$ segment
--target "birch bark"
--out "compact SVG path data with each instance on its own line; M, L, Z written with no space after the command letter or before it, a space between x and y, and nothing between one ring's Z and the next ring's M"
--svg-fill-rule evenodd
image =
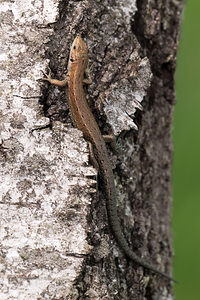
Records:
M174 0L162 1L151 0L135 1L108 0L104 1L61 1L49 0L43 1L18 0L0 2L1 27L1 53L0 150L0 180L1 260L0 299L105 299L173 299L171 285L166 280L151 273L126 259L115 242L110 231L101 184L96 194L96 172L88 161L88 147L80 132L72 126L68 112L65 91L52 86L50 87L39 80L49 64L55 78L62 79L66 73L66 64L71 43L77 34L81 34L88 45L90 58L90 72L93 82L87 91L89 103L104 134L112 132L118 137L121 148L117 156L109 150L113 163L118 195L118 209L125 236L136 253L164 271L170 272L173 254L170 224L171 216L171 160L172 154L171 127L174 99L174 73L183 2ZM142 104L143 111L138 110Z

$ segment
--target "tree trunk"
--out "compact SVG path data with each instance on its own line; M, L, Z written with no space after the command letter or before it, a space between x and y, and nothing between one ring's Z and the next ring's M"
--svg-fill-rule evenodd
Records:
M1 284L0 299L104 299L172 299L172 289L169 281L128 260L116 243L109 226L106 210L105 198L99 181L97 193L96 172L88 161L88 147L80 132L72 126L68 112L68 106L65 91L54 86L50 86L38 80L49 64L55 78L64 79L70 46L75 36L81 34L89 49L91 85L87 89L88 101L103 134L114 133L121 145L116 155L108 146L115 177L117 192L118 213L125 237L135 253L164 272L171 273L173 256L171 230L171 165L172 153L171 128L174 100L174 75L181 16L183 5L182 1L172 0L165 1L145 0L132 1L128 0L87 1L33 2L25 1L2 2L0 7L2 19L1 36L2 53L1 60L1 90L0 115L1 137L0 151L1 157L0 201L1 217Z

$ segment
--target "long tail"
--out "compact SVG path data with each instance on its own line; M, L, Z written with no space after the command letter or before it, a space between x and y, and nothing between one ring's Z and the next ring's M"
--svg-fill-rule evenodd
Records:
M108 214L109 222L111 226L113 234L122 251L124 252L127 257L142 266L176 283L178 283L177 281L170 276L163 272L159 270L154 266L142 259L133 252L130 248L123 234L120 224L117 212L116 197L116 192L112 171L109 169L105 170L107 168L104 168L104 180L106 180L105 184L107 204L107 210Z
M113 215L109 209L109 215L110 223L112 228L113 234L123 252L124 252L126 256L135 262L144 267L154 272L155 273L159 274L172 281L176 283L178 283L177 281L170 276L163 272L159 270L154 266L142 259L133 252L130 248L122 232L121 227L119 223L118 218L116 220L116 213Z
M122 251L124 252L126 256L135 262L144 267L154 272L163 276L171 281L176 282L172 277L159 270L154 266L148 263L135 254L130 248L123 234L120 224L117 212L116 191L114 182L114 178L111 165L108 156L106 147L103 138L100 143L101 147L99 147L99 143L94 146L97 148L98 155L97 156L98 162L100 169L100 174L103 180L105 187L104 193L106 198L107 210L109 222L113 232L113 234Z

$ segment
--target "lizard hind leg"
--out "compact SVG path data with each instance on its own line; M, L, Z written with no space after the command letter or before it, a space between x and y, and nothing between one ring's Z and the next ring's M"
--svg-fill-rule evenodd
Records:
M111 147L114 152L116 152L116 140L114 135L110 134L111 135L103 135L103 136L105 143L110 144Z

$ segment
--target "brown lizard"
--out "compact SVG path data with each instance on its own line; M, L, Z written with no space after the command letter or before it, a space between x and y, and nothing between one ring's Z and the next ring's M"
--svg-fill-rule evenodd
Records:
M88 63L88 48L80 36L77 36L73 42L71 47L68 65L68 73L66 79L61 81L55 79L51 79L49 75L48 77L43 79L55 85L62 86L68 85L68 98L71 117L74 125L83 132L84 137L91 143L94 150L95 159L97 160L99 172L104 184L106 201L107 211L110 225L114 236L118 244L127 257L140 265L173 281L176 282L172 277L159 270L154 266L137 256L130 248L122 232L117 212L116 194L116 190L114 182L114 177L113 173L104 138L101 133L96 121L88 105L83 87L83 83L90 83L84 77Z

